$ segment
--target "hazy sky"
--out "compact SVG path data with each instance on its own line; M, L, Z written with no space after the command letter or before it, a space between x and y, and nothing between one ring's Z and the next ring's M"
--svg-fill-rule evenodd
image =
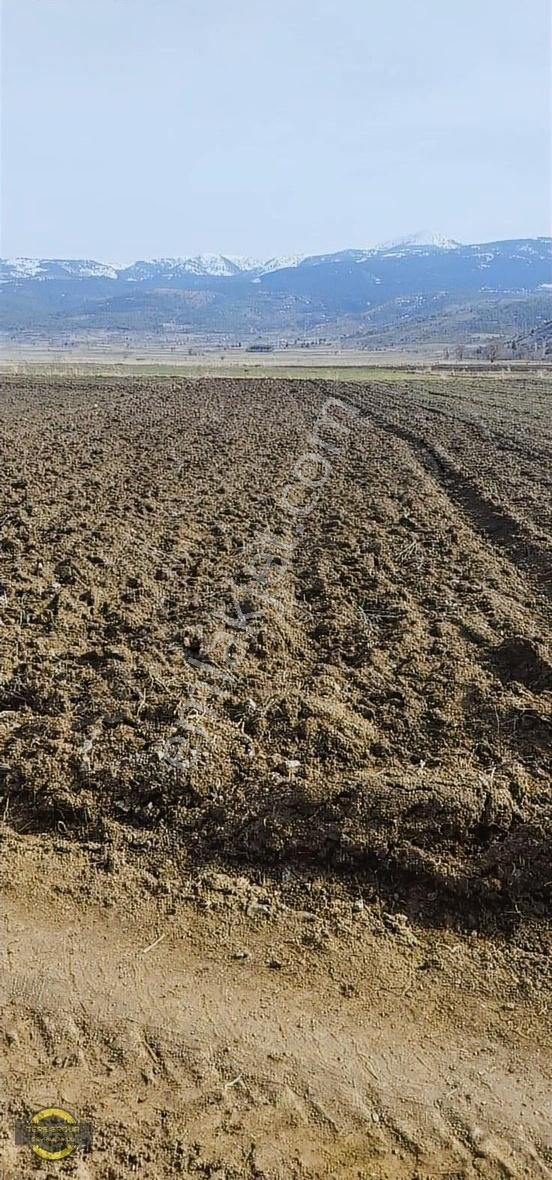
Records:
M549 0L317 0L2 0L2 255L93 258L114 262L209 251L261 256L367 246L423 228L466 241L550 234L551 45Z

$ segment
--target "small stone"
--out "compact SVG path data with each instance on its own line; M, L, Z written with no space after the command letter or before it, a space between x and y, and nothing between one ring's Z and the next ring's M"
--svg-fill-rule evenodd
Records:
M283 963L279 958L274 957L269 960L267 964L269 968L278 970L283 968Z
M357 898L353 904L353 910L356 912L362 912L364 909L364 903L362 898Z
M401 913L393 914L386 913L383 917L386 927L390 930L404 942L410 946L415 946L419 945L419 941L410 928L407 916Z
M428 956L420 963L418 969L423 971L436 970L443 970L443 962L436 956Z
M254 901L249 905L248 910L248 914L253 915L257 914L260 915L270 915L271 911L271 906L267 903L259 903Z

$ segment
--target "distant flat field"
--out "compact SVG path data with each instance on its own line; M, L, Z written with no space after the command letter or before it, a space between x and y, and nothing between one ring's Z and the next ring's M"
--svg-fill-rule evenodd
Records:
M261 378L267 376L284 379L293 377L366 381L376 376L382 380L426 374L435 365L443 366L441 376L469 374L482 369L488 374L502 374L506 371L513 376L531 372L548 379L552 372L551 363L537 365L528 363L475 365L462 362L445 365L441 348L425 352L389 350L374 352L329 347L280 349L268 354L249 353L242 349L207 349L202 352L171 354L167 348L157 350L147 347L143 353L136 351L125 353L99 347L68 350L48 346L17 348L4 344L0 349L0 372L32 376L46 373L68 377L92 373L104 376L133 375L160 376Z
M443 354L440 348L420 352L411 349L407 351L390 350L370 352L359 349L343 349L334 346L278 348L268 353L248 352L245 348L221 347L211 344L194 347L190 354L187 349L172 350L165 344L154 344L148 339L141 350L136 344L128 350L107 347L99 342L78 343L68 348L61 348L46 341L30 345L4 342L0 350L0 363L10 369L47 364L49 366L108 367L115 370L140 372L185 370L187 375L196 369L202 376L220 370L258 373L263 370L277 368L370 368L388 365L417 365L438 361Z

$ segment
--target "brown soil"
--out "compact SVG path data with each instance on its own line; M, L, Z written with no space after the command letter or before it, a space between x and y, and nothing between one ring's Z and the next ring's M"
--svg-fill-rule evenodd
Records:
M304 381L8 380L1 400L0 775L6 935L0 976L6 1007L4 1067L10 1119L51 1103L72 1105L97 1128L94 1150L61 1166L83 1177L172 1176L249 1178L552 1176L548 962L552 848L550 579L551 554L549 393L541 381L465 377L366 386ZM305 478L328 475L317 504L297 519L281 503L302 496L294 464L309 452L320 458L300 461ZM35 1173L7 1126L0 1157L6 1178ZM330 396L345 403L331 451L319 417Z

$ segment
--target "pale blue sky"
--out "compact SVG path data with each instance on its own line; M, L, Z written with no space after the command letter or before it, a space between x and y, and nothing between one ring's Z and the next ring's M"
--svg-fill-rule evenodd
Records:
M550 233L550 0L314 0L3 0L2 56L2 255L94 258L114 262L209 251L260 256L367 246L424 228L469 242Z

